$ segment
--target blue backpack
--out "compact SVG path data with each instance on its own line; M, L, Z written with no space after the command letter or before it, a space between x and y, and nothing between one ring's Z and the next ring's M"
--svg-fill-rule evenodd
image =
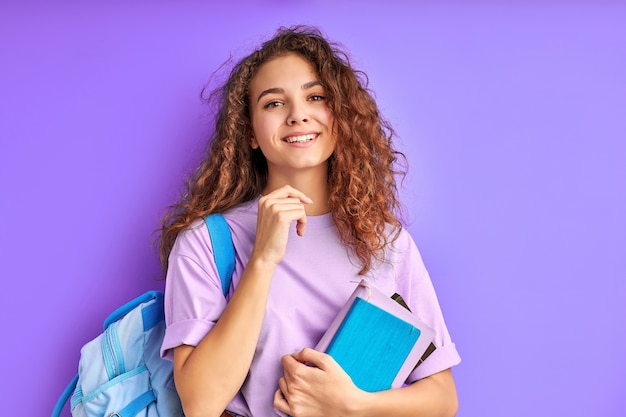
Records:
M160 357L160 350L165 331L163 292L149 291L115 310L104 322L104 332L82 347L78 373L69 384L60 397L52 413L52 417L58 417L69 399L72 417L182 417L183 413L180 401L174 386L172 363ZM235 263L235 254L229 227L224 218L217 213L204 217L214 250L214 257L221 280L224 296L228 294Z

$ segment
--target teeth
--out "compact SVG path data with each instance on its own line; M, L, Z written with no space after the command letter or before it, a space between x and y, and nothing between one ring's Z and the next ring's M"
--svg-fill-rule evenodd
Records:
M309 141L313 140L316 136L316 134L310 134L306 135L303 135L287 137L286 140L289 143L300 143Z

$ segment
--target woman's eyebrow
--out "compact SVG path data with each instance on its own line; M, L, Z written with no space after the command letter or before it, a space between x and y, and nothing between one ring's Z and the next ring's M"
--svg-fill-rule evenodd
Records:
M304 84L301 87L302 90L306 90L312 88L316 86L322 86L321 82L320 82L316 80L315 81L311 81Z
M284 89L276 87L274 88L270 88L261 92L257 99L257 104L263 96L270 94L284 94Z
M284 94L285 92L284 88L275 87L274 88L270 88L265 90L260 93L257 99L257 103L260 101L263 96L270 94ZM302 90L306 90L312 88L316 86L322 86L321 82L320 82L316 80L315 81L311 81L304 84L301 87Z

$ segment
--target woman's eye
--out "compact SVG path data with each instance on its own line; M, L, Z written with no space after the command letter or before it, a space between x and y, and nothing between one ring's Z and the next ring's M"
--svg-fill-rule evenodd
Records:
M312 101L322 101L326 98L322 95L314 95L309 98Z
M265 109L269 109L277 107L281 105L282 105L282 103L278 101L272 101L268 103L264 106Z

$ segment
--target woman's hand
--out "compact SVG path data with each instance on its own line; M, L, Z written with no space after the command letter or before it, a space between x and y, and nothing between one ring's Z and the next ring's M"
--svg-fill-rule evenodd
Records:
M251 257L255 257L276 265L281 262L285 254L289 230L292 222L297 221L296 230L298 235L303 236L306 229L306 215L304 205L313 203L311 199L303 193L290 186L284 186L262 197L259 202L256 236L254 247Z
M306 348L301 351L291 355L282 356L282 363L284 370L284 375L279 381L279 389L275 392L274 405L278 410L294 417L317 417L341 415L349 415L351 404L358 404L358 398L363 392L354 385L351 379L330 355Z

